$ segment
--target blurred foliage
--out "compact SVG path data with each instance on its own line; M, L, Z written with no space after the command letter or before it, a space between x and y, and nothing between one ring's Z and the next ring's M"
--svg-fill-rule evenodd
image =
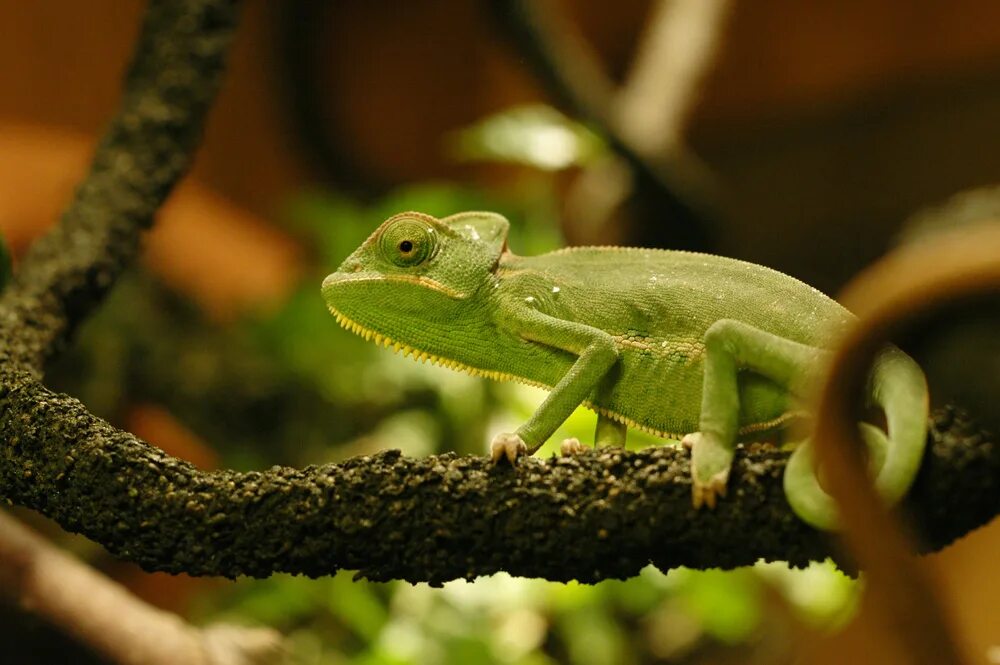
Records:
M565 116L555 109L544 105L530 105L511 108L487 117L453 135L450 145L452 154L460 161L479 161L504 162L525 165L545 170L558 170L577 165L585 165L607 154L607 146L601 138L585 126Z
M448 449L482 455L490 433L515 426L531 413L544 396L536 389L510 384L497 384L398 356L339 329L319 296L319 282L387 216L411 208L442 216L463 209L494 209L512 219L511 246L520 253L537 253L560 246L552 194L544 185L503 197L441 184L401 190L370 206L323 192L304 192L288 205L282 220L311 252L301 287L276 311L221 325L209 323L197 308L142 271L134 271L118 285L103 308L83 326L74 349L49 370L50 384L80 397L93 411L120 424L134 403L159 404L221 456L223 466L243 468L320 463L391 447L416 456ZM635 579L589 586L517 579L502 574L472 582L456 581L436 590L425 585L377 584L353 580L347 573L316 580L280 575L264 580L242 580L205 594L191 611L200 622L227 620L273 625L290 637L293 662L374 665L495 663L601 665L658 662L782 662L784 651L763 645L786 644L789 626L838 622L850 615L856 586L827 564L800 571L769 565L729 572L676 570L666 575L649 568ZM596 417L579 409L552 438L590 438ZM654 439L630 432L629 446L649 445ZM553 453L552 442L540 454Z

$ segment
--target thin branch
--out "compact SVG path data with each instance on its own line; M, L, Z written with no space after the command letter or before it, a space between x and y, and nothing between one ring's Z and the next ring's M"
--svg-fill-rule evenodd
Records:
M615 88L603 72L595 56L569 22L565 21L550 1L534 0L492 0L490 6L548 90L577 116L595 125L613 147L629 164L633 171L636 189L643 191L655 207L655 217L663 229L644 229L649 237L663 238L655 245L683 249L707 250L718 215L708 196L702 174L706 172L692 154L678 150L653 157L634 144L632 135L624 136L618 123L614 106Z
M684 565L700 568L745 566L761 558L802 564L833 554L828 538L804 525L787 508L781 481L787 454L766 449L740 455L734 468L729 496L716 510L695 513L691 507L688 456L681 449L658 447L637 452L607 450L570 459L526 459L516 468L491 466L486 457L445 455L413 460L394 451L301 470L276 466L265 472L202 472L91 416L78 401L31 384L5 394L0 436L11 444L0 449L0 486L11 501L34 508L148 570L227 576L265 576L280 571L316 576L354 568L369 578L437 582L504 571L523 576L589 581L632 576L650 562L663 569ZM913 494L913 514L918 516L926 548L936 549L992 518L1000 505L1000 448L950 413L938 414L930 451Z
M701 87L702 80L717 53L723 26L732 4L729 0L659 0L653 7L646 32L635 55L627 81L616 93L614 103L619 131L639 150L652 157L682 149L682 133Z
M282 642L279 634L269 629L220 624L200 629L186 623L179 616L153 607L136 598L125 589L52 545L5 513L0 513L0 593L26 610L58 626L112 662L124 665L171 665L179 662L194 665L249 665L273 663L282 653Z
M592 92L580 99L591 107L609 107L608 115L601 120L610 123L623 145L651 164L662 163L668 156L674 160L663 167L694 172L705 170L693 157L683 142L683 133L689 115L698 97L704 77L714 60L731 3L727 0L657 0L653 6L625 83L615 90L598 76L599 67L585 59L583 69L593 72L588 76L566 76L566 90L585 89L589 81L595 81ZM571 184L565 198L567 215L576 226L599 228L609 220L617 209L627 206L637 184L632 177L626 160L620 157L600 160L587 166ZM627 233L616 241L633 241ZM576 44L576 51L586 52L583 44ZM654 214L657 223L662 212L658 210ZM668 246L673 246L673 239L667 238Z

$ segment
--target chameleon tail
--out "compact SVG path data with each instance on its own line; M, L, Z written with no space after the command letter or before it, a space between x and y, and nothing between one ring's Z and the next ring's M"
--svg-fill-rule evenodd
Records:
M869 388L871 401L885 412L888 435L880 429L867 423L859 423L861 436L868 449L872 468L878 470L874 485L888 504L897 503L909 489L918 472L926 442L929 408L926 381L918 365L907 355L895 347L889 347L878 356L871 374ZM794 512L806 522L820 529L836 529L837 519L835 504L818 483L813 466L811 445L803 444L796 449L789 460L784 477L785 493Z
M876 361L871 380L871 393L873 402L882 408L886 414L888 437L888 449L876 479L876 486L886 501L893 504L902 499L912 484L917 474L926 444L929 418L929 400L926 379L916 362L896 347L890 347L881 353Z

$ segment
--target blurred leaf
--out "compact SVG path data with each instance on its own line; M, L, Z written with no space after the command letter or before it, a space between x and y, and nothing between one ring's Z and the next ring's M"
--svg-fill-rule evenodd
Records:
M551 107L542 105L531 105L512 108L488 117L465 129L459 131L452 137L451 150L459 160L507 162L526 165L545 170L560 170L571 166L585 164L607 151L607 147L599 137L580 123L574 122Z
M329 606L333 614L368 643L374 642L389 618L384 603L376 594L372 584L362 580L354 581L352 574L342 572L334 577L328 597Z
M753 568L763 579L777 587L788 601L799 611L799 616L815 627L833 631L843 626L854 616L860 596L859 581L849 577L829 561L814 563L803 569L793 569L783 562L759 563Z
M734 644L747 640L759 625L762 606L762 596L760 584L751 569L743 568L729 571L714 570L698 571L687 569L673 570L668 576L676 576L677 590L680 596L679 600L698 618L706 631L722 642Z
M623 657L630 651L627 647L626 640L622 627L606 610L602 603L578 608L567 615L558 625L564 636L564 643L570 655L570 661L575 665L623 665L633 660Z
M233 615L266 625L275 627L292 626L315 612L317 598L321 596L325 583L299 576L283 575L277 575L264 580L246 580L230 588L229 593L223 600L223 606L215 609L223 616Z

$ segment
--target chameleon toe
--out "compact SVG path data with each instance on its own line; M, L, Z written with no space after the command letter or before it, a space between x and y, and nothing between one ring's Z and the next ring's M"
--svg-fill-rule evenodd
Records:
M491 459L494 464L499 463L502 459L506 458L509 463L514 464L519 456L527 453L527 447L521 437L513 433L502 433L495 436L491 443Z
M574 437L565 439L561 442L560 451L563 456L577 455L583 453L586 449L577 438Z

